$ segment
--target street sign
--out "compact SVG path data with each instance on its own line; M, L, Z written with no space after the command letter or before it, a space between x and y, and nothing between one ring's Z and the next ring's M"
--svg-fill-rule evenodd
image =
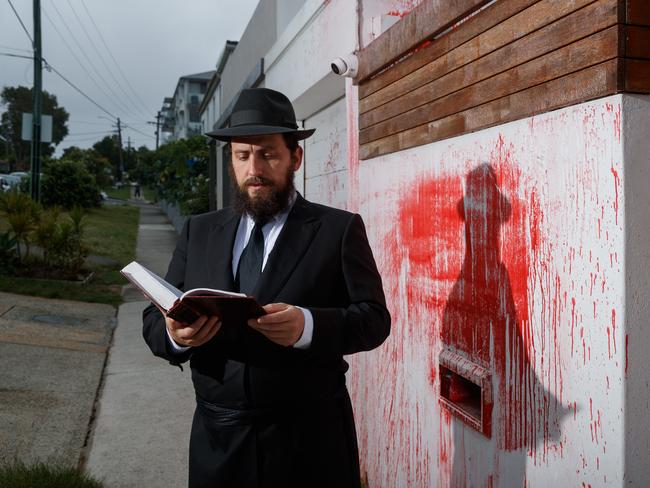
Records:
M52 116L48 115L41 115L41 143L52 143ZM22 113L22 130L21 137L23 141L32 141L32 113Z

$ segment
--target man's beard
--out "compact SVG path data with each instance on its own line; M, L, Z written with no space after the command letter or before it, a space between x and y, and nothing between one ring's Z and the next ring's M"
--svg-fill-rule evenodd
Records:
M285 176L284 184L280 185L276 185L271 181L262 177L251 177L246 180L241 187L238 185L231 168L231 178L234 188L234 208L237 213L241 215L245 213L251 216L256 223L265 224L272 218L287 209L292 196L295 190L294 183L294 170L289 167ZM257 197L251 198L248 193L248 186L253 183L268 185L263 188L268 191L258 195Z

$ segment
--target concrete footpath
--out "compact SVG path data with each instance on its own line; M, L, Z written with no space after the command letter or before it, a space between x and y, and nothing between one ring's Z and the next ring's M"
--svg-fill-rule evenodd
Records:
M83 457L88 431L107 353L115 324L115 308L107 305L48 299L0 292L0 463L10 462L15 459L31 464L37 461L76 467Z
M153 356L142 338L141 312L147 304L138 291L126 287L124 295L126 302L119 308L117 325L109 355L90 442L86 468L90 474L104 480L106 488L129 487L187 487L188 442L194 406L194 396L188 366L184 372ZM137 252L137 261L160 275L164 275L177 239L175 231L160 208L149 205L141 205Z

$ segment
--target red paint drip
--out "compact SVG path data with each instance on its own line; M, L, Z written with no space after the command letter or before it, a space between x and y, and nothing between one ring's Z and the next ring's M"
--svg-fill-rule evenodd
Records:
M574 420L576 420L577 414L577 401L574 401L573 407L574 413Z
M617 171L612 167L611 166L611 171L614 177L615 196L615 200L613 203L614 208L615 212L615 221L618 226L618 220L619 198L619 189L620 179Z
M574 297L572 297L571 301L572 305L571 316L571 356L573 356L574 350L574 329L576 321L576 310L575 312L576 301Z
M614 349L614 353L618 352L617 351L616 340L616 313L615 309L612 309L612 319L611 317L612 325L612 336Z
M609 326L607 327L608 353L609 359L613 358L612 357L611 350L611 335L610 328Z

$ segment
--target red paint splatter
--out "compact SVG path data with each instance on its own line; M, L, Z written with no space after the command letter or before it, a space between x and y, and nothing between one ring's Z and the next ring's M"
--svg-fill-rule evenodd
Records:
M409 11L403 11L393 10L388 12L387 11L386 15L391 16L395 16L401 18L402 18L409 14L411 12Z
M615 309L612 309L611 324L612 322L612 336L614 349L614 353L618 352L617 351L616 340L616 313Z
M621 107L620 103L616 105L616 110L613 105L609 103L605 103L605 108L608 113L614 113L614 133L618 141L622 140L621 139Z

